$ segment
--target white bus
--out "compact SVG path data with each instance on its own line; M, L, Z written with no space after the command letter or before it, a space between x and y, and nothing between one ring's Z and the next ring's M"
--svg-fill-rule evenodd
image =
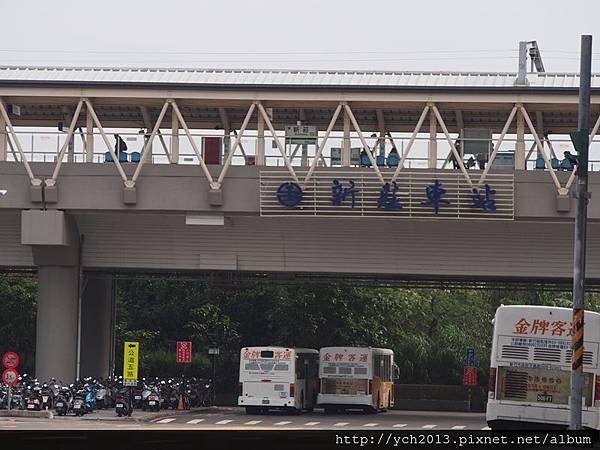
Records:
M539 306L500 306L495 314L486 418L490 428L501 428L566 427L570 421L570 386L572 322L572 310L567 308ZM585 311L584 356L584 381L582 405L582 426L599 429L600 391L600 375L598 365L598 357L600 338L600 313Z
M248 414L266 413L269 409L291 409L295 411L305 410L310 411L314 408L318 389L318 351L313 349L276 347L269 346L265 347L246 347L241 349L240 358L239 389L238 405L245 407Z
M319 363L320 392L317 399L318 406L323 407L327 413L345 409L361 409L367 412L385 411L393 406L394 399L393 386L394 362L394 355L392 350L380 348L362 347L325 347L320 350Z

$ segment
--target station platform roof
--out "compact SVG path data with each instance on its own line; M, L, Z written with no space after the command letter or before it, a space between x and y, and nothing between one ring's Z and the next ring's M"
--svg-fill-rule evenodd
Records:
M579 86L579 75L575 73L527 73L528 85L515 85L517 74L509 72L441 72L423 71L419 72L387 71L276 70L246 69L155 68L113 67L55 67L33 66L0 66L0 85L50 85L48 84L99 86L106 85L130 87L138 86L223 87L266 89L286 88L291 89L313 88L336 89L385 89L402 90L407 89L458 90L462 89L475 90L541 90L546 91L577 90ZM592 88L600 91L600 74L593 74L592 79Z

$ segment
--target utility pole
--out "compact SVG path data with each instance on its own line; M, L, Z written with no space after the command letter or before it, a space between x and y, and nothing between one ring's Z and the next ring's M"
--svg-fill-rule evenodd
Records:
M592 41L592 35L581 35L580 75L579 103L578 116L578 131L570 133L575 148L578 152L577 157L565 154L569 159L574 159L576 163L576 188L575 192L576 204L574 251L573 286L573 319L572 356L570 418L570 430L582 430L582 407L584 332L584 309L586 245L587 204L589 200L588 185L589 114L590 99Z

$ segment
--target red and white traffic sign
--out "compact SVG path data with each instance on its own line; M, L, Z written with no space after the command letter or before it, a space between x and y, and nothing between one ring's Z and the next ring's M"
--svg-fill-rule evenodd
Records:
M463 385L466 386L475 386L477 383L477 367L473 366L464 366L463 371Z
M2 358L2 362L5 368L9 369L13 369L17 367L19 365L20 359L17 353L10 351L4 354Z
M177 363L191 363L192 358L191 355L192 341L177 341Z
M18 380L19 374L14 368L6 368L2 374L2 379L5 384L11 386L16 384Z

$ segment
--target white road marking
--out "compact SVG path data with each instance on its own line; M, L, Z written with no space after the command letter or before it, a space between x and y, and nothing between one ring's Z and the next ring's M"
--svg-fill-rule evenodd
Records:
M427 424L422 426L423 429L432 429L436 427L438 425L432 424Z
M337 423L336 423L332 426L345 426L349 424L346 422L339 422Z
M482 430L491 430L491 428L486 426L487 427L483 427Z
M367 423L362 426L369 427L373 427L378 425L378 423Z
M258 424L262 422L262 420L252 420L247 422L246 421L245 425L254 425Z
M452 429L456 429L456 430L460 429L464 429L466 427L462 425L457 425L450 428Z
M1 425L2 428L15 428L18 426L16 425Z
M216 422L216 425L224 425L229 423L233 421L234 420L228 419L224 420L223 420Z
M176 420L175 418L167 418L157 421L156 423L164 424L172 422Z
M405 427L408 425L405 423L401 423L403 424L394 424L393 427L396 428L400 428Z
M321 422L307 422L303 425L308 426L314 426L319 424Z
M273 425L283 426L281 425L287 425L293 422L289 421L280 421L282 422L278 422Z
M198 424L198 423L203 421L206 419L193 419L189 421L188 420L187 424Z

